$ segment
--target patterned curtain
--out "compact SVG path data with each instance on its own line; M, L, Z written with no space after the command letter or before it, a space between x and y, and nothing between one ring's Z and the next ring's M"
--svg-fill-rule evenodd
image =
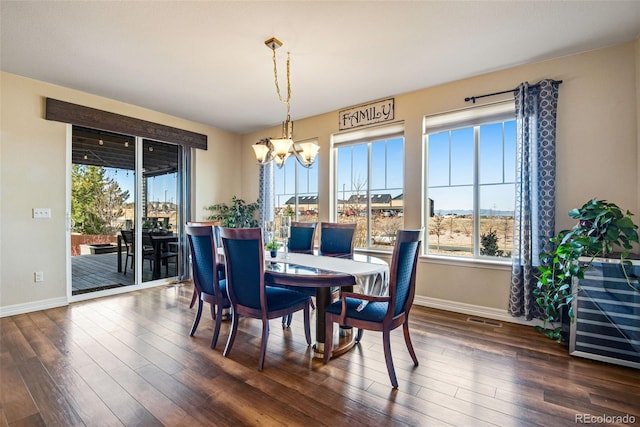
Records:
M548 241L555 233L555 155L556 117L559 81L544 80L534 86L523 82L516 90L517 159L516 170L516 199L514 225L514 241L509 308L509 312L513 317L523 316L528 320L542 317L541 311L536 304L533 292L537 282L537 269L541 250L547 250Z
M268 163L260 166L259 183L259 198L258 196L260 225L262 227L267 220L274 220L274 206L275 202L274 197L275 197L274 188L274 169L273 162Z

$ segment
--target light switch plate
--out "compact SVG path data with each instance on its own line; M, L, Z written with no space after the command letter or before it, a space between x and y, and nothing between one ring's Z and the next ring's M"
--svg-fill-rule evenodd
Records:
M51 218L51 208L33 208L33 218L36 219L46 219Z

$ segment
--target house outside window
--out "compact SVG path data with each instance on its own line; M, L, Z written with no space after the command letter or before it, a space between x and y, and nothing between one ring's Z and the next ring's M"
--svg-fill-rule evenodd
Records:
M516 139L515 108L513 101L509 101L432 116L425 117L424 139L425 143L425 172L424 219L427 241L424 251L428 255L481 259L506 260L510 259L513 242L513 232L515 199Z
M290 156L286 161L282 168L274 167L274 178L275 216L276 226L279 226L279 217L285 214L291 216L294 221L307 222L317 222L318 218L318 160L308 168L301 166L294 156Z
M334 168L335 175L333 216L338 223L357 223L354 247L364 249L392 250L397 230L403 228L404 166L404 129L402 123L361 131L357 131L335 135L333 140Z

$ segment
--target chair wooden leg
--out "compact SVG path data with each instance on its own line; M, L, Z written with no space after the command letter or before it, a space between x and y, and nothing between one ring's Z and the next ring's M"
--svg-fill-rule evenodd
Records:
M200 319L201 317L203 302L202 300L198 299L198 305L196 314L192 328L190 332L190 336L193 336L195 333L199 324Z
M216 309L217 305L213 304L210 305L211 316L213 320L216 320Z
M324 363L326 364L330 359L332 354L333 340L333 326L334 320L331 314L325 313L325 332L324 355Z
M414 366L418 366L418 360L416 355L410 338L409 331L408 318L405 318L405 322L403 324L403 329L405 341L408 350L411 356L414 363Z
M282 318L282 323L283 327L289 327L291 326L293 314L288 314L290 315L284 316ZM311 309L314 310L316 309L315 305L313 301L313 299L311 299L309 304Z
M198 294L197 290L194 285L193 295L192 296L191 302L189 308L193 308L193 307L195 303L198 298Z
M268 339L269 331L269 320L264 318L263 322L262 335L260 355L258 369L258 370L262 372L265 358Z
M226 358L229 354L233 345L235 338L238 326L238 318L239 316L235 314L235 311L232 315L232 322L231 329L223 354Z
M388 372L393 388L398 388L398 384L393 363L391 352L390 339L390 330L384 330L383 333L383 342L384 354Z
M361 328L359 328L356 337L355 342L358 343L361 341L363 334L364 330Z
M286 327L290 327L292 320L292 314L289 314L282 317L282 324L283 328Z
M311 345L310 321L310 304L307 304L304 309L304 321L305 337L308 345Z
M214 331L211 344L211 349L215 349L219 335L220 330L222 321L222 314L223 308L222 304L218 304L214 306L216 307L217 307L217 313L214 317L215 321L214 327ZM213 311L214 305L211 305Z

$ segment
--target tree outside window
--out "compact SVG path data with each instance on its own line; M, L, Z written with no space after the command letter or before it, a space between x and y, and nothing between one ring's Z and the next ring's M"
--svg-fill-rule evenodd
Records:
M129 191L123 191L116 180L107 176L106 168L97 166L73 165L72 174L72 205L71 214L74 225L73 230L78 233L92 235L115 235L120 229L122 224L117 220L123 216L125 202L129 197Z

